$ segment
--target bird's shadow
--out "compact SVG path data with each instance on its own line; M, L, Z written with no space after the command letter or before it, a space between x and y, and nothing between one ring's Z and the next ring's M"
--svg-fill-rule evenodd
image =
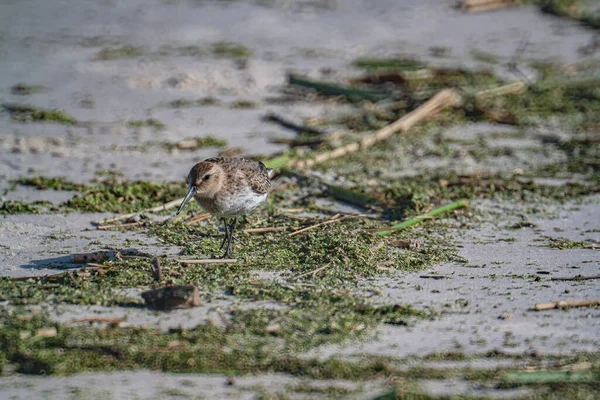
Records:
M62 270L75 269L85 267L85 264L77 264L73 262L73 255L64 255L64 256L42 259L38 259L29 261L29 263L21 265L20 268L27 269L43 269Z
M95 251L81 253L81 255L103 253L106 257L102 260L97 260L92 257L88 260L77 263L74 262L74 254L68 254L56 257L40 259L34 259L25 264L19 266L23 269L33 269L42 270L46 269L51 270L68 270L85 268L88 262L99 263L117 260L116 251L108 250L97 250ZM155 257L152 255L141 251L135 248L130 248L128 249L120 249L119 252L121 255L134 256L136 255L151 258Z

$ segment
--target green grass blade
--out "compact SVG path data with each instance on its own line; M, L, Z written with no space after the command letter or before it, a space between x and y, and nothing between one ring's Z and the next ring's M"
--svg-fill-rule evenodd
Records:
M461 200L442 207L437 208L427 213L413 218L391 226L389 229L383 230L376 232L379 235L384 236L394 232L394 231L402 229L410 226L420 222L424 219L434 217L447 212L450 211L468 206L469 203L468 200Z

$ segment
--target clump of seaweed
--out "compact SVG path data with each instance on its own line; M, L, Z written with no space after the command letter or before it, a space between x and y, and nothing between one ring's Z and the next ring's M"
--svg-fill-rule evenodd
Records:
M143 49L140 47L125 45L127 46L109 47L105 48L101 50L95 55L94 59L100 61L104 61L121 59L134 58L141 56L143 53Z
M13 120L20 122L52 122L69 125L77 124L77 120L63 111L58 109L51 110L22 104L5 103L2 106L10 115Z

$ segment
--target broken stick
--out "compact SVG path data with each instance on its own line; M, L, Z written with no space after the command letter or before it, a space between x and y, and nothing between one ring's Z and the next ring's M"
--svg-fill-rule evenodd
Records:
M331 265L331 263L329 263L325 265L316 269L310 271L302 274L295 277L296 280L309 275L314 275L319 272L325 269Z
M144 213L154 213L174 208L179 206L184 199L185 198L180 198L182 199L177 199L169 202L162 205L150 208L133 213L123 215L116 217L103 220L98 222L97 224L100 225L112 224L112 223L127 219L139 214Z
M319 154L311 159L297 161L289 164L297 168L303 168L310 167L316 164L324 162L331 159L338 158L355 152L362 149L366 149L377 143L385 140L394 134L400 132L404 132L420 121L439 112L445 108L459 105L463 99L452 89L443 89L426 102L419 107L393 123L381 129L357 142L352 143L342 146L331 151Z
M539 303L534 305L534 310L538 311L554 309L565 309L577 307L587 307L591 306L600 305L600 299L590 300L578 300L564 301L560 301L549 303Z
M109 230L115 228L122 229L126 229L138 227L145 225L143 221L137 221L139 222L135 222L123 224L119 224L101 225L97 226L98 231L99 230Z
M95 322L102 323L106 324L111 327L117 327L121 325L124 320L124 317L104 317L98 316L96 317L90 317L78 319L74 319L67 322L66 321L66 325L76 324L81 323L90 323Z
M158 282L162 280L162 271L160 263L160 259L156 256L152 261L153 268L153 272L154 280Z
M476 99L480 100L483 99L511 94L518 94L522 92L526 87L525 82L519 81L511 84L505 85L497 88L480 91L475 94Z
M552 277L551 280L554 281L570 281L589 280L600 279L600 275L588 276L576 275L578 276L570 277Z
M273 227L257 228L247 229L243 231L246 233L251 233L249 234L256 233L263 233L278 232L282 231L287 230L287 227L283 226L278 226L280 227Z
M510 0L463 0L461 7L464 10L470 13L488 11L496 9L508 7L510 4Z

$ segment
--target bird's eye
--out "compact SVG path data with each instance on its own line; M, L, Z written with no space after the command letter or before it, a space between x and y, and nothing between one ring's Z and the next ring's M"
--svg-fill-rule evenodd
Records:
M207 180L212 176L209 174L208 174L204 176L203 179L204 180L206 181Z

